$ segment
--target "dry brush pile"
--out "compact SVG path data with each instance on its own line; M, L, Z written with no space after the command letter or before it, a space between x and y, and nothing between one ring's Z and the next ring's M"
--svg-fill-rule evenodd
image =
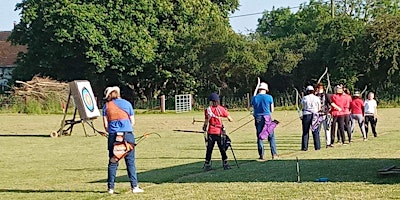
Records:
M62 102L66 103L68 98L69 92L69 87L68 83L56 81L48 77L43 77L35 76L31 80L26 82L22 81L16 81L16 86L13 87L13 96L18 98L22 98L26 103L32 100L36 100L38 102L42 104L46 103L50 99L59 101L61 105Z

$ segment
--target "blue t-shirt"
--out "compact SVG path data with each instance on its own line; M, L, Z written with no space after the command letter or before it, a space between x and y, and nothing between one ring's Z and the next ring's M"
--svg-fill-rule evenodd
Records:
M267 94L257 94L256 96L252 97L251 104L253 107L253 115L256 116L270 115L271 113L271 104L273 104L273 98L271 95Z
M134 111L131 103L126 100L119 98L118 99L114 99L113 101L118 107L126 112L129 116L127 119L119 120L108 121L108 133L113 134L111 133L122 132L133 132L133 128L129 117L134 115ZM107 114L106 112L107 108L106 104L104 104L102 112L103 116L106 116Z

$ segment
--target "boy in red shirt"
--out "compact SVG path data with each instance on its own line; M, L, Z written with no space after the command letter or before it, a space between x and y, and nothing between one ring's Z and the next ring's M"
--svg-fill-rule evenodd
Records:
M228 158L224 149L222 145L222 134L225 134L225 130L222 122L222 118L227 118L230 123L234 120L230 116L229 112L222 106L219 105L219 97L217 93L213 93L208 97L211 104L205 111L205 118L203 127L203 131L207 131L207 148L205 162L204 167L206 171L211 170L211 158L213 149L216 141L221 155L224 169L230 169L230 167L227 160Z

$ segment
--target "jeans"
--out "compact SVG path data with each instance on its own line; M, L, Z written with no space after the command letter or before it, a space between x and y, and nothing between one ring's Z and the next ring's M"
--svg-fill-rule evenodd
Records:
M108 139L109 162L108 165L108 180L107 178L108 185L108 189L114 189L115 183L116 174L119 162L114 163L110 162L110 158L114 157L113 152L113 145L115 141L116 137L116 136L115 132L114 134L109 134ZM127 169L127 174L130 181L131 187L132 188L136 187L138 185L138 181L137 176L135 164L135 149L132 150L124 157ZM124 139L128 142L132 144L136 143L135 142L135 139L133 133L126 132L124 135Z
M331 139L330 127L331 123L331 117L332 119L331 115L326 115L325 114L324 119L320 124L319 129L320 131L322 126L323 127L325 134L326 145L330 145Z
M264 158L264 147L263 140L260 139L259 136L265 124L265 120L263 116L256 116L255 119L256 134L257 138L258 153L260 157L260 158ZM268 139L270 146L271 155L274 156L278 155L277 154L276 142L275 139L274 132L273 132L268 135Z
M302 122L302 131L303 129L302 137L302 141L301 150L307 151L308 150L309 132L311 127L313 116L313 114L305 114L307 115L303 115ZM320 141L319 128L315 129L317 130L312 131L315 151L320 149Z

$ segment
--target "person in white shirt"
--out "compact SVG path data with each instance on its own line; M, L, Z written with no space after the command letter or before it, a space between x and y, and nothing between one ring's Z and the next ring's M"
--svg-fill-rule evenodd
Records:
M376 127L378 114L377 113L377 103L375 99L374 98L375 96L373 92L369 92L368 94L368 98L364 103L364 110L365 126L366 138L368 134L368 132L369 122L371 125L372 132L375 138L376 137L377 137Z
M306 90L306 94L302 99L301 103L302 103L303 112L302 121L302 141L301 150L303 151L307 151L308 149L309 133L310 127L312 130L313 138L314 142L314 146L315 150L319 150L320 148L320 138L318 125L314 123L318 123L318 119L319 115L318 113L321 109L321 103L320 98L315 95L314 94L314 90L313 86L307 86Z

